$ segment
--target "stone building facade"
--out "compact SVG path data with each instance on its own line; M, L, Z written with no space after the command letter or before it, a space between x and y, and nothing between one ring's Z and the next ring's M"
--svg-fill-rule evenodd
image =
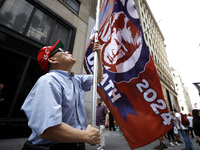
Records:
M170 68L167 56L165 41L164 37L152 12L146 0L134 0L137 8L144 35L145 40L147 45L148 45L150 52L155 64L160 80L164 96L166 101L168 105L169 111L172 112L174 108L175 107L179 107L178 101L177 98L177 94L175 90L175 86L171 75Z

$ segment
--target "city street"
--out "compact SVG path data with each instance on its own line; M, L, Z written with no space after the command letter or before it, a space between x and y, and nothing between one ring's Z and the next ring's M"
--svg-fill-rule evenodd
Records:
M105 134L106 144L104 148L104 150L130 150L130 147L129 147L127 142L122 134L116 131L112 131L106 130ZM145 146L135 149L136 150L162 150L164 149L159 146L159 140L157 140ZM176 145L173 147L169 144L168 140L163 140L164 144L169 148L165 148L165 149L174 150L180 150L184 148L185 148L185 144ZM196 140L195 138L190 140L192 141L194 148L194 150L200 150L200 147L197 142L196 144ZM98 146L91 146L87 144L86 145L86 150L94 150L98 148Z
M106 144L104 148L104 150L130 150L130 148L124 137L120 132L116 131L110 131L106 129L105 132L105 140ZM0 150L21 150L22 143L23 144L26 140L28 138L19 138L17 139L10 139L0 140ZM159 140L157 140L153 142L143 147L141 147L134 150L161 150L163 149L159 147ZM164 140L164 143L169 147L164 149L175 150L180 150L185 147L185 145L184 143L178 146L179 145L177 145L173 147L170 145L169 144L167 140ZM196 140L195 138L190 140L192 141L194 148L194 150L200 150L200 147L197 142L196 144ZM89 144L86 144L86 150L97 150L97 149L99 146L98 145L94 146L90 146Z

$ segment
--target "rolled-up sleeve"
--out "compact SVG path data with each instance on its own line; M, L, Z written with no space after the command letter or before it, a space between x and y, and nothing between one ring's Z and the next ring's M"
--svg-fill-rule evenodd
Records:
M47 128L58 125L62 123L62 110L61 103L62 98L60 96L62 95L57 91L62 91L60 86L55 82L51 82L50 80L46 79L45 80L41 79L40 79L34 87L28 96L27 95L26 102L22 107L22 108L25 112L29 120L28 123L29 126L38 136L42 134Z
M81 76L77 76L81 82L82 90L86 91L85 92L90 90L93 80L93 75L79 75Z

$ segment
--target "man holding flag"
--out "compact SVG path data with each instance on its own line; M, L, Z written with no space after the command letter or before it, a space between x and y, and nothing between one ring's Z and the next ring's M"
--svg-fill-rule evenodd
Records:
M169 131L172 127L170 115L165 101L157 72L152 58L150 55L149 50L144 40L143 33L138 14L133 0L103 0L102 5L100 10L98 39L102 47L101 52L102 50L103 80L98 86L98 92L112 113L116 120L131 149L143 146L157 139ZM92 33L85 56L85 68L88 73L93 73L94 56L90 45L94 39L93 33Z
M32 131L32 133L27 141L21 150L85 150L85 143L93 145L100 143L100 135L99 130L95 128L88 124L84 108L84 92L89 91L92 84L93 76L91 75L75 75L71 72L72 68L76 62L76 59L67 51L65 51L62 43L59 38L55 45L51 46L46 46L40 49L38 56L38 62L42 69L44 69L47 73L38 79L38 80L28 95L21 109L26 113L28 120L28 124ZM93 46L93 50L97 52L99 65L98 69L97 80L98 83L102 81L102 77L101 52L100 54L101 47L98 41Z

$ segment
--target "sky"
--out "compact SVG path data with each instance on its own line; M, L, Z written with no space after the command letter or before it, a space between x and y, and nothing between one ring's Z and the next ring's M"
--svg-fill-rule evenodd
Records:
M183 82L188 89L189 94L192 104L197 103L199 109L200 107L200 98L199 93L196 87L192 83L196 82L200 82L200 0L192 0L188 1L184 0L146 0L152 12L165 39L166 49L167 54L170 67L172 67L179 72Z

